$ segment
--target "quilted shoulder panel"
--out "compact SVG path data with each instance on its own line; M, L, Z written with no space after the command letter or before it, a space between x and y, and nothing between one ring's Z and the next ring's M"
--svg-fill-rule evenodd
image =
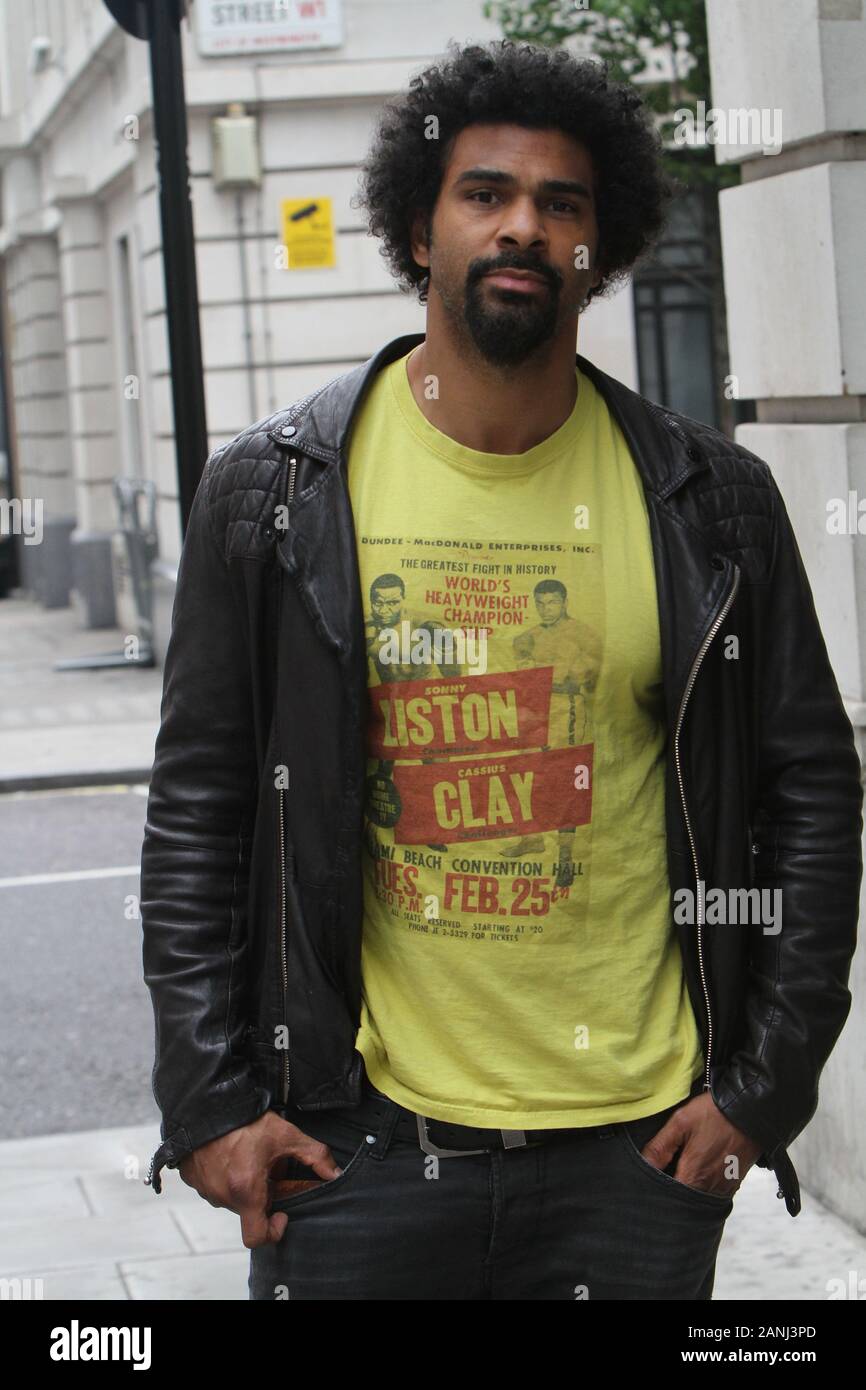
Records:
M291 440L282 445L272 437L284 426L299 419L328 388L349 378L353 373L344 371L291 404L253 423L213 451L205 468L211 522L217 542L227 560L231 555L266 556L271 550L273 533L269 528L269 520L283 496L282 481L292 447Z
M703 532L714 552L724 553L741 567L743 581L754 584L766 582L772 558L776 507L769 464L713 427L674 411L664 411L673 421L672 428L708 467L694 475L688 484L689 521Z
M772 557L774 521L774 499L770 484L769 465L727 440L728 447L707 458L710 468L694 480L694 490L701 526L716 551L724 553L741 567L744 580L752 583L766 582Z
M212 453L207 466L208 510L215 538L226 560L233 554L254 554L260 549L268 519L275 510L280 477L285 467L285 454L268 438L265 428L258 427L245 431Z

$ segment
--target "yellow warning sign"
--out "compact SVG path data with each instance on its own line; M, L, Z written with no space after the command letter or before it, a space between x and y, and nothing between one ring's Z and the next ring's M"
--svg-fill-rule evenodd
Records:
M282 241L286 251L286 269L296 269L327 268L336 266L332 202L330 197L281 199Z

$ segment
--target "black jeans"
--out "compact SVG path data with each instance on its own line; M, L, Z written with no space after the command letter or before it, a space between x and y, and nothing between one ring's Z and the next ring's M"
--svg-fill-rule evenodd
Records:
M641 1158L640 1149L687 1097L651 1117L580 1131L527 1147L435 1159L410 1140L392 1137L399 1107L376 1092L378 1103L318 1112L285 1111L286 1118L308 1134L328 1144L343 1172L337 1178L274 1203L273 1210L288 1212L289 1222L282 1240L250 1251L249 1297L258 1300L611 1300L710 1300L717 1252L734 1197L713 1195L685 1185ZM295 1160L288 1177L315 1177L311 1170ZM369 1125L369 1114L378 1114L375 1131Z

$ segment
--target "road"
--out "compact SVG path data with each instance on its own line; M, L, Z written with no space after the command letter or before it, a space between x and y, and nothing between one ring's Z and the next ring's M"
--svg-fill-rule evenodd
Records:
M146 805L147 785L23 792L0 797L0 929L4 966L0 980L0 1047L6 1063L0 1071L0 1129L5 1139L149 1122L159 1117L149 1084L153 1059L153 1017L149 994L142 980L140 917L138 911L139 869Z

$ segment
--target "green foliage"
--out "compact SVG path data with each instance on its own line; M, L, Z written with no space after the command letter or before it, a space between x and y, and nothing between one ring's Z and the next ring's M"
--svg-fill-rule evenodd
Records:
M738 168L716 165L711 146L699 150L671 146L676 110L696 110L697 100L704 99L708 111L712 104L705 0L592 0L589 9L578 0L483 0L483 15L499 23L506 38L555 48L576 37L581 43L570 47L604 62L614 80L636 83L648 108L653 111L665 148L665 169L688 187L720 189L740 182Z

